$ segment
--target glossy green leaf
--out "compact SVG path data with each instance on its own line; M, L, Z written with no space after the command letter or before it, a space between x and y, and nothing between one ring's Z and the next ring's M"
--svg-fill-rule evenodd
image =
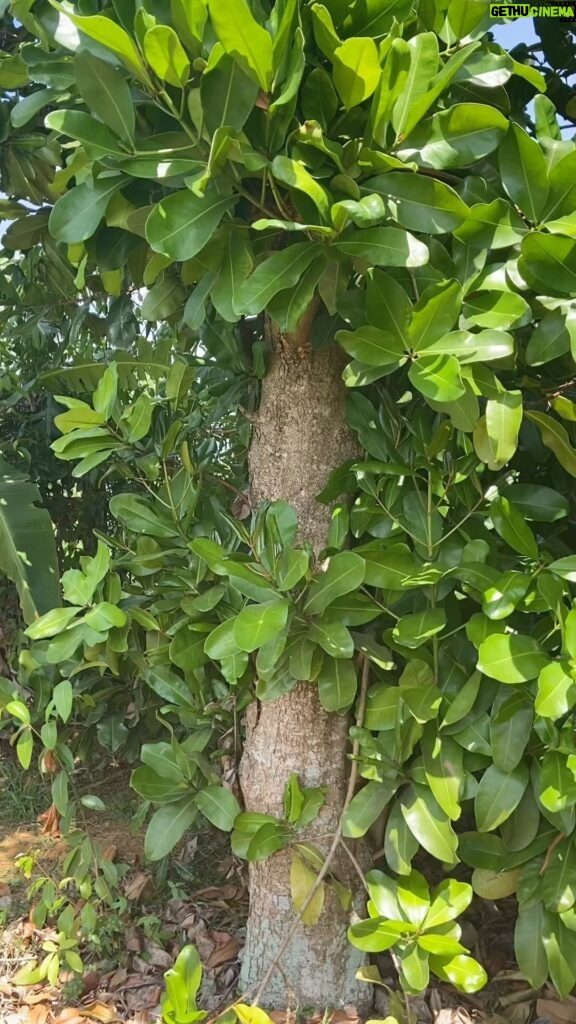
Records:
M384 845L385 860L389 867L399 875L408 875L412 869L412 861L419 848L419 844L409 828L403 816L399 803L395 802L387 818Z
M142 45L145 59L152 70L158 78L177 88L183 88L189 78L190 70L190 63L186 53L174 29L167 25L157 24L148 29L144 36Z
M366 192L374 192L386 198L388 208L394 220L407 229L416 231L442 234L453 230L465 221L469 213L469 208L455 191L447 184L422 175L393 171L367 180L362 187Z
M385 782L368 782L354 796L345 813L343 823L343 835L347 838L358 838L364 835L380 816L392 798L397 787L394 783L387 781Z
M182 190L171 194L156 205L151 212L146 223L146 238L152 249L169 257L174 260L187 260L196 255L209 241L225 213L233 204L233 198L210 194L200 197L187 190Z
M285 627L290 606L288 601L283 600L279 601L271 601L265 604L249 605L239 613L234 621L233 635L238 646L242 651L252 652L279 634Z
M545 413L530 410L526 412L526 417L537 425L541 435L542 443L552 451L564 469L572 476L576 476L576 449L572 447L567 431L558 421Z
M559 662L552 662L543 668L538 677L538 690L535 703L536 713L542 717L556 719L565 715L576 703L576 682L570 674L570 666L568 662L561 661Z
M187 789L184 777L178 781L159 775L150 767L143 765L134 770L130 779L130 785L143 799L163 805L181 800Z
M231 831L237 816L240 812L240 807L236 798L232 792L219 785L210 785L198 791L194 798L197 807L207 820L217 828L223 831Z
M103 176L93 181L89 180L71 189L58 199L53 208L49 220L49 228L51 233L57 240L70 243L80 242L92 237L106 211L111 198L122 185L123 180L119 175Z
M129 86L123 74L110 64L94 56L86 50L80 50L74 58L74 67L79 91L90 111L112 130L119 137L129 144L134 142L135 120L135 109Z
M508 129L508 120L496 109L483 104L469 103L456 104L424 121L401 143L398 154L404 161L413 160L420 166L437 169L464 168L488 155L498 148Z
M428 91L430 84L437 72L439 59L438 40L433 32L420 32L408 41L410 53L410 62L403 89L395 103L392 116L392 124L396 134L396 141L402 139L418 120L414 120L414 111L416 102Z
M352 551L345 551L331 557L323 574L312 583L308 591L307 599L304 605L304 612L308 615L314 615L321 614L335 599L358 589L364 579L365 567L363 559Z
M404 357L405 343L396 335L392 333L367 324L353 332L345 331L337 331L336 340L347 353L367 366L389 366L400 365Z
M423 764L427 782L440 807L452 821L461 817L460 801L464 781L463 750L452 738L445 736L437 736L435 727L427 727L421 742Z
M349 710L355 699L357 687L357 673L354 663L349 660L325 658L320 672L318 676L318 689L320 701L325 710L342 714Z
M499 149L499 165L502 184L511 199L522 211L529 220L537 223L546 205L549 189L546 161L542 149L518 124L512 123L506 136Z
M533 706L523 689L511 692L504 690L498 695L492 709L490 723L490 737L495 767L504 772L510 772L520 763L531 736L533 721Z
M539 287L551 289L552 294L562 293L572 296L576 290L576 240L556 235L533 232L525 237L522 243L519 267L521 272L525 271L537 282Z
M475 797L474 808L477 827L480 832L489 832L495 829L510 816L522 798L528 782L528 771L525 764L522 763L509 772L500 771L494 764L488 767L481 779Z
M503 494L526 519L538 522L552 523L567 516L569 512L569 502L565 496L552 488L540 485L515 483L504 489Z
M425 611L402 616L397 622L393 629L393 639L400 645L411 648L417 648L442 631L446 623L446 614L442 608L430 608Z
M538 558L538 548L535 536L530 528L526 523L522 515L506 497L498 497L493 500L489 506L490 514L495 530L505 542L514 550L533 559Z
M345 254L356 257L376 266L413 268L423 266L428 262L429 254L426 245L407 232L394 227L374 227L361 230L347 230L334 245L337 250Z
M255 19L244 0L209 0L210 17L215 34L227 54L234 58L248 75L255 80L264 92L268 92L272 80L273 62L273 44L271 36Z
M373 94L379 82L381 71L379 56L376 44L372 38L366 36L361 38L350 37L335 49L332 56L333 66L333 78L334 84L346 109L350 109L357 106Z
M278 292L294 287L319 254L319 247L309 243L297 243L282 250L274 252L260 263L253 272L239 288L236 308L239 312L250 315L254 315L262 310Z
M570 348L570 333L566 325L566 318L560 310L554 310L544 315L530 337L526 350L526 359L530 366L539 366L547 363L565 354Z
M152 861L160 860L171 852L197 817L198 811L192 794L175 803L171 803L159 808L153 815L149 822L145 836L144 846L146 857Z
M501 634L492 634L480 645L478 657L478 669L490 677L504 683L514 684L528 681L535 678L548 664L548 659L534 639L528 636Z
M486 985L488 977L483 967L475 960L469 956L459 955L449 959L430 955L430 968L441 980L445 980L461 991L472 993L478 991Z
M462 380L458 361L454 356L446 355L439 355L433 356L423 355L410 364L409 378L414 387L426 397L437 402L448 403L455 401L466 393Z
M134 40L124 29L110 18L99 14L91 16L80 16L62 8L55 4L70 21L84 34L114 54L117 59L141 81L148 82L148 77L144 63Z
M555 915L545 915L542 937L547 956L550 978L561 998L567 997L576 984L576 935L565 928Z
M457 860L456 854L458 842L457 837L451 826L450 819L440 807L431 792L421 785L412 784L411 788L402 795L401 802L402 813L413 835L429 854L447 864L454 864Z
M548 976L548 966L546 953L542 940L546 920L548 916L541 901L525 909L521 907L516 921L514 940L514 952L520 969L530 985L537 989L544 984Z

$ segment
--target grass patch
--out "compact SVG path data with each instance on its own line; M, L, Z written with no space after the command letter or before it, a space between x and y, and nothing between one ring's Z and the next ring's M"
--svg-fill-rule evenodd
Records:
M38 817L51 803L50 783L34 770L26 771L13 759L11 751L5 755L0 745L0 825L30 824L36 822Z

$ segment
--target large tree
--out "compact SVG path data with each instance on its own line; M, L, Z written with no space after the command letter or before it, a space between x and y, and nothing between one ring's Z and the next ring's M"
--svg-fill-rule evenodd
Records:
M286 844L266 815L292 818L285 786L292 776L326 800L299 838L324 856L338 836L361 837L387 807L387 861L403 878L419 844L443 863L455 863L460 804L481 790L475 818L479 834L499 828L515 811L529 781L523 757L532 723L531 710L507 704L507 684L530 680L549 665L529 634L511 646L499 623L511 614L541 612L564 626L554 589L525 598L533 583L524 562L538 563L538 546L522 514L548 524L567 516L566 500L542 487L539 502L526 491L508 492L526 468L526 440L532 445L535 481L551 450L573 476L576 460L568 432L574 406L555 406L569 426L550 415L546 396L566 374L556 361L549 380L540 368L576 345L572 298L576 290L574 226L576 147L561 137L541 73L513 59L491 40L487 3L461 0L327 0L326 5L295 0L152 0L144 4L87 0L78 6L15 3L18 39L0 65L0 84L22 93L10 111L3 156L7 194L38 204L37 213L16 210L12 245L49 244L84 274L98 274L110 294L141 288L143 318L178 323L195 341L196 361L222 370L220 397L250 422L249 482L235 512L263 511L251 534L238 525L246 566L201 539L224 540L217 521L197 519L192 548L198 561L250 602L241 610L235 601L204 647L227 681L253 674L255 700L247 710L240 777L246 829L261 826L260 840L270 855ZM242 984L253 989L279 955L262 995L269 1005L365 1003L367 990L354 978L363 950L387 948L353 929L354 947L345 938L349 916L331 887L318 924L293 926L294 859L284 850L250 864L250 907ZM466 973L452 940L448 960L405 940L404 983L414 992L426 984L428 956L439 975L455 981ZM490 763L489 708L495 701L498 738L518 709L530 718L519 757L505 745ZM83 440L93 468L114 445L97 445L114 404L101 391ZM352 890L360 913L363 893L356 870L367 865L362 845L351 860L340 843L329 869ZM349 718L358 686L361 699L353 751L368 782L349 806ZM515 471L501 474L517 453L526 378L533 391ZM458 711L444 712L441 746L433 746L439 706L462 692ZM507 83L523 86L517 116L531 131L511 122ZM393 664L380 642L383 631L400 671L400 686L384 685ZM479 697L476 646L490 684ZM535 140L522 104L535 96ZM463 639L470 604L483 610ZM555 533L551 551L568 555L565 539ZM540 819L534 797L526 797L531 821ZM374 620L380 632L349 631ZM477 864L474 841L467 841L470 866ZM379 748L368 729L388 737ZM364 716L368 676L374 684ZM62 430L79 426L71 412ZM250 412L261 379L258 412Z

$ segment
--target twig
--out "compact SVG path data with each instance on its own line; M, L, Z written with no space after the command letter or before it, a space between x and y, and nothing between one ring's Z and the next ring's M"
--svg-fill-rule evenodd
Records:
M359 739L354 739L352 751L352 762L346 795L338 824L330 847L316 879L278 951L268 968L260 984L252 1001L253 1006L258 1005L259 1001L298 927L302 917L314 899L330 869L333 860L341 840L345 815L354 795L358 773L358 758L360 747ZM364 722L370 667L368 659L362 654L362 677L356 721L356 727L361 728Z
M365 880L364 872L362 870L359 863L354 855L342 839L339 844L341 848L346 854L350 860L360 880L362 885L367 892L369 892L368 886Z

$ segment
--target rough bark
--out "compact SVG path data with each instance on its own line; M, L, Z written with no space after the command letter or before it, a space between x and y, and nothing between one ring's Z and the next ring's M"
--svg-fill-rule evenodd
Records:
M314 314L312 309L292 337L275 336L271 365L264 384L250 455L252 502L282 499L294 506L299 518L300 539L310 541L317 553L325 544L330 512L314 499L335 467L357 453L355 441L345 422L341 361L334 347L311 353L307 339ZM328 786L328 796L324 809L302 837L326 853L339 820L349 774L347 717L328 714L320 705L315 685L301 682L291 694L250 709L245 749L241 767L241 785L247 809L282 816L282 796L287 778L295 770L304 786ZM312 927L299 926L261 998L267 1008L353 1005L365 1011L371 998L369 986L354 980L363 956L348 943L345 932L350 920L330 890L319 923ZM250 867L250 909L241 978L242 989L257 987L294 921L289 882L290 854L287 850ZM357 893L360 885L348 859L343 854L333 863L336 874Z

